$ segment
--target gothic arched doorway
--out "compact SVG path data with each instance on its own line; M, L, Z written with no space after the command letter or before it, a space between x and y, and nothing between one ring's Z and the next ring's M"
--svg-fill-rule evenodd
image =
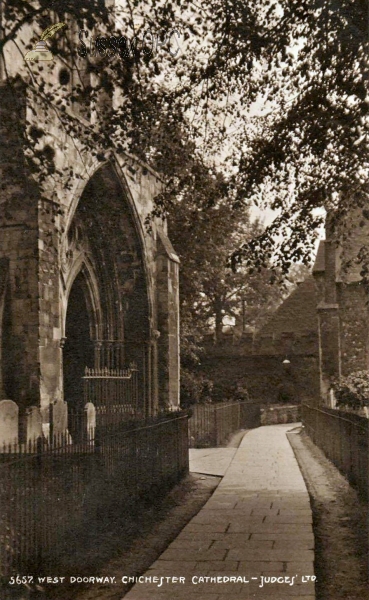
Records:
M69 430L73 437L78 431L84 408L83 385L83 378L86 367L92 367L94 359L93 348L93 344L91 340L91 330L89 314L86 299L86 288L83 276L81 272L76 278L73 284L69 295L66 318L65 330L66 338L63 355L64 397L68 404L69 426Z
M65 341L63 356L64 368L64 398L68 405L68 414L83 412L83 403L91 403L95 406L97 423L111 423L133 418L138 418L152 413L152 365L150 332L151 310L144 249L140 235L139 223L113 168L107 167L97 172L87 184L77 206L65 238L65 288L71 290L66 306ZM73 275L82 263L84 268L73 282Z

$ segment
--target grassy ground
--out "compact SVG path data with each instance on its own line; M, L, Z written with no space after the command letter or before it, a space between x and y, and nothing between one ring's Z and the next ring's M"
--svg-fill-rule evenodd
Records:
M51 576L66 576L65 582L45 586L41 589L28 590L23 587L18 589L8 586L0 591L0 600L120 600L133 585L124 585L121 581L122 575L135 576L144 573L175 538L191 518L195 516L211 495L220 481L219 477L190 474L167 495L136 506L135 512L127 516L123 506L114 512L114 520L108 515L101 515L101 519L93 530L89 529L82 533L76 547L70 557L64 556L62 560L64 565L63 569L55 568ZM69 576L100 576L115 577L115 584L67 584Z
M360 497L336 468L312 442L304 432L299 434L289 434L289 439L293 448L310 494L313 512L315 540L316 544L315 567L317 578L316 591L318 600L369 600L368 569L368 504Z

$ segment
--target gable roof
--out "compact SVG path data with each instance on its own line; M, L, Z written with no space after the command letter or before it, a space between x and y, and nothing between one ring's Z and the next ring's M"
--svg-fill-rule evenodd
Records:
M257 337L267 335L279 335L283 333L287 333L306 334L310 332L317 332L317 296L314 278L310 275L288 296L273 314L264 326L257 332Z

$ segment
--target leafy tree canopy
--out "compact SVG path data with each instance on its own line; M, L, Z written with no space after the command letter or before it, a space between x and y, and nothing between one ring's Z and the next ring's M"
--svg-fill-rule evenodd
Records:
M131 0L125 3L96 0L73 2L12 0L4 3L1 48L5 75L11 84L20 69L14 67L14 50L21 55L33 46L44 29L54 22L63 21L68 25L53 38L53 49L72 75L60 80L43 64L22 65L21 74L33 87L45 111L53 110L68 133L76 132L87 148L103 161L112 152L132 152L160 170L165 178L165 189L157 199L156 214L167 213L175 192L180 198L191 177L195 190L196 180L190 170L176 168L183 154L179 140L192 140L191 153L203 164L222 172L226 210L237 212L252 202L276 210L273 224L252 238L234 237L233 265L244 264L266 269L271 261L286 272L294 261L307 261L323 216L319 209L334 210L336 227L345 236L350 221L346 218L353 206L363 209L363 218L367 220L368 124L368 31L367 2L363 0L253 0L204 0L200 5L193 1ZM30 124L23 138L29 170L42 181L49 176L56 178L52 149L46 142L47 132ZM155 52L150 52L142 37L148 29L161 33L178 30L183 48L179 55L172 52L173 37L167 44L162 36ZM105 37L99 51L82 56L78 53L80 29ZM113 35L140 41L132 52L125 41L115 54L108 41ZM79 112L93 124L84 126L68 111L83 102ZM173 134L170 143L163 130Z

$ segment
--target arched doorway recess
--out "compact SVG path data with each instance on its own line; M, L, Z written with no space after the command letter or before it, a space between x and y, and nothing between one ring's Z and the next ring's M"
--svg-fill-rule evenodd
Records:
M150 308L143 250L135 216L123 191L117 175L111 165L103 168L94 175L84 190L67 233L65 255L71 273L77 264L83 265L87 260L94 274L95 294L91 294L89 283L83 273L77 276L71 286L67 304L65 323L65 345L63 353L64 377L64 398L67 402L69 413L82 410L87 401L95 405L100 420L114 420L145 416L149 413L151 369L149 347L150 334Z
M73 436L80 425L80 417L83 413L84 405L84 398L83 379L86 367L93 367L94 363L94 358L93 343L91 339L91 325L88 312L86 298L86 285L84 284L82 272L80 273L73 283L68 300L65 329L66 338L63 353L64 391L64 395L68 402L69 430Z

